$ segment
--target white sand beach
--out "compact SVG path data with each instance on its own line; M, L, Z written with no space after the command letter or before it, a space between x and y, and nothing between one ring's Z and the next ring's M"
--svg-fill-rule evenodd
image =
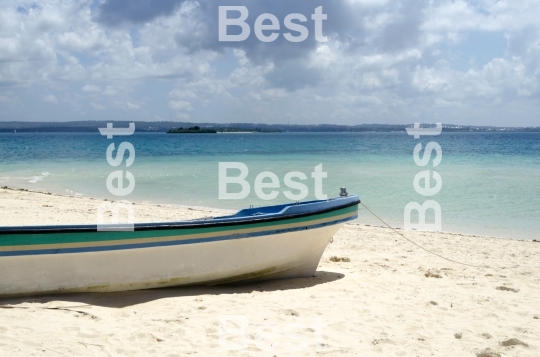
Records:
M312 278L280 280L240 285L190 287L113 293L77 294L0 299L0 356L357 356L540 356L540 243L536 242L448 233L400 231L423 247L453 260L482 267L476 268L447 261L418 248L389 229L348 223L336 235L323 256L316 275ZM97 209L102 200L0 188L0 225L94 223ZM224 210L136 203L136 221L163 221L188 219L224 214Z

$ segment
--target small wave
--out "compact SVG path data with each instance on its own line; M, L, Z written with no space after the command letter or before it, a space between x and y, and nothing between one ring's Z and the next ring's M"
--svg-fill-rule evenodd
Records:
M69 189L65 189L65 193L68 195L73 196L83 196L83 194Z
M45 177L41 176L34 176L27 181L30 183L38 183L36 182L40 181Z
M40 176L35 176L31 177L28 181L30 183L36 183L43 180L46 177L52 174L44 170L44 172L42 172Z

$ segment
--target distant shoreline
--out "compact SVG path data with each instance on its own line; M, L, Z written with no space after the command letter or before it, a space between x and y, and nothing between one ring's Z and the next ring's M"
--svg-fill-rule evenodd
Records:
M137 132L165 132L181 127L187 128L198 126L202 130L240 131L244 133L253 131L260 132L404 132L406 128L410 127L414 124L371 124L349 125L326 124L310 125L303 125L240 123L212 123L208 122L202 123L164 121L160 122L134 121ZM114 122L115 127L127 127L129 121L83 121L61 122L19 122L0 122L0 133L49 132L97 132L99 128L106 127L107 123ZM443 132L491 132L498 133L513 132L517 133L528 132L540 132L540 127L511 127L479 126L448 124L443 124ZM434 124L423 124L423 126L431 126Z

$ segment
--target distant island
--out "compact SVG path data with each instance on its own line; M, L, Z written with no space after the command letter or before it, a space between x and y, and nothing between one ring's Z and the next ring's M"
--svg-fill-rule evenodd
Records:
M182 127L175 129L168 130L167 133L197 134L212 133L217 133L217 131L213 129L202 129L198 126L193 126L195 127L184 128Z
M230 127L211 129L199 128L201 127L197 126L186 128L180 127L175 129L171 129L166 132L174 134L179 133L185 133L189 134L208 133L272 133L281 132L281 130L273 129L245 128L238 128Z

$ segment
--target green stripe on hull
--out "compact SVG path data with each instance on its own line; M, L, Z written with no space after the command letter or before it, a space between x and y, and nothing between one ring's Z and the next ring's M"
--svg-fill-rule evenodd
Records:
M22 234L8 234L0 235L0 247L8 247L55 244L86 243L124 240L129 244L129 240L142 239L161 238L175 236L194 236L204 234L234 234L234 231L243 232L259 228L266 228L279 229L280 226L303 223L309 223L319 220L355 212L357 211L357 206L355 205L329 212L301 217L266 222L246 223L228 226L187 228L181 229L161 229L138 231L109 231L68 233Z

